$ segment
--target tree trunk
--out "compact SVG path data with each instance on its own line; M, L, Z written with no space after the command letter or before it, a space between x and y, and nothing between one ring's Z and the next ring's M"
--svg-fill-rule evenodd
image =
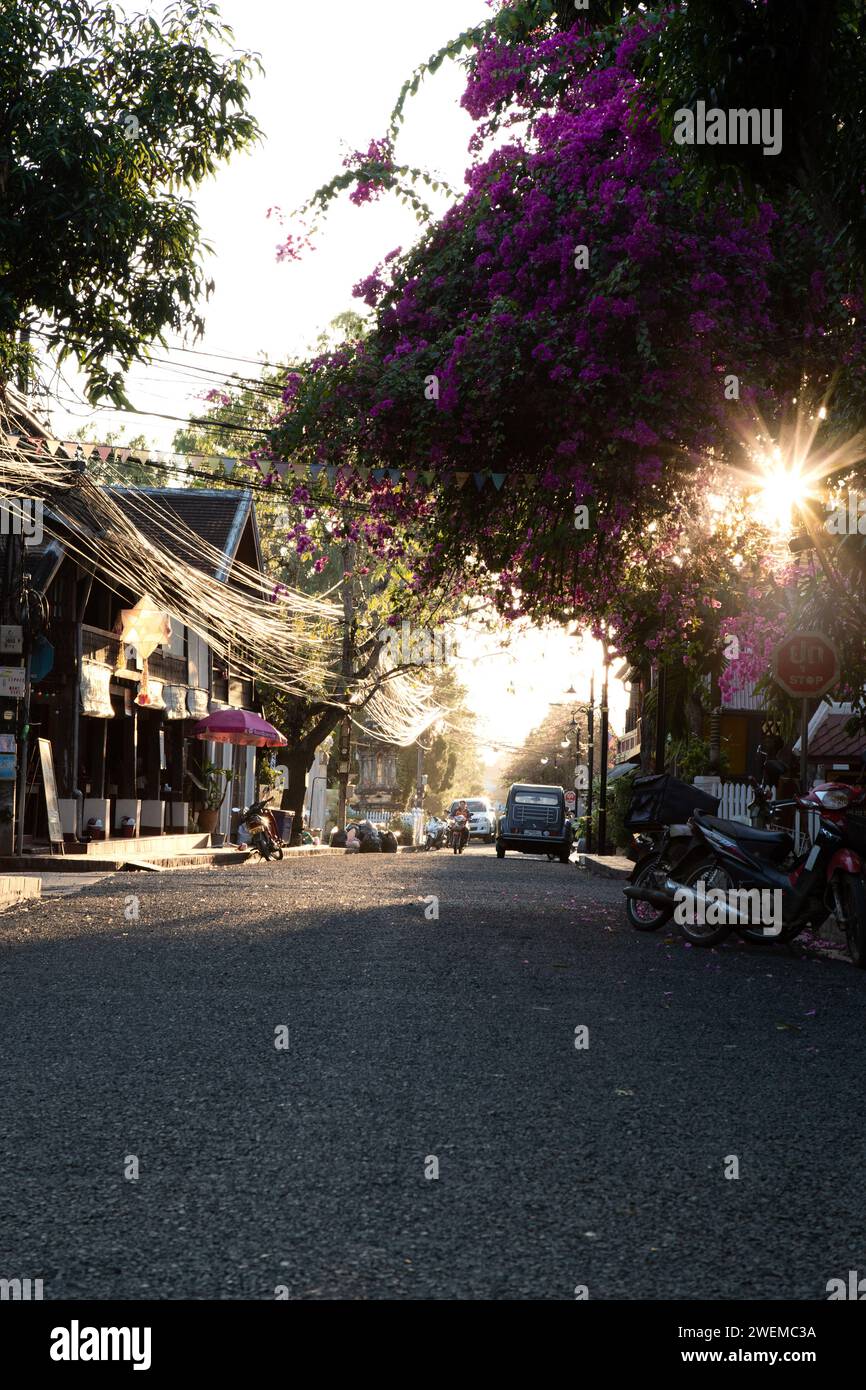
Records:
M288 788L283 798L284 808L293 812L291 844L301 843L301 835L306 787L306 777L314 758L314 749L312 754L308 753L306 743L302 741L299 745L287 750L284 755L288 773Z

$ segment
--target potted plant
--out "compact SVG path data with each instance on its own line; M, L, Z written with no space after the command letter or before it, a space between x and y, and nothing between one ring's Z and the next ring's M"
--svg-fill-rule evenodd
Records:
M203 805L198 814L198 829L204 833L212 834L218 822L219 814L232 774L230 769L224 769L204 759L202 764L200 777L189 770L188 775L190 779L201 792Z

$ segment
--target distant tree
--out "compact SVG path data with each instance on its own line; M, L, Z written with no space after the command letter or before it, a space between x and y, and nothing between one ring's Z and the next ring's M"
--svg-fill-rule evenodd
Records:
M233 35L210 0L171 0L159 19L147 14L129 15L106 0L29 0L0 6L0 383L28 371L30 330L44 328L59 358L74 357L86 375L88 399L128 404L123 385L126 370L167 332L202 331L201 302L212 286L203 269L204 243L195 208L186 195L233 154L258 138L258 125L246 110L248 77L259 65L254 55L232 47Z
M528 734L521 749L504 762L502 780L506 786L516 782L573 787L576 764L575 730L570 724L575 706L552 706L538 725ZM586 759L588 744L586 716L582 711L577 717L582 761Z

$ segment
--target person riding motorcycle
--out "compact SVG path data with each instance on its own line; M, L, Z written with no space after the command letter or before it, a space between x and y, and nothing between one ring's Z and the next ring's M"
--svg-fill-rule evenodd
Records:
M470 815L467 803L465 799L461 799L457 804L452 814L452 820L457 821L459 817L463 819L463 823L460 847L468 843L470 834L469 830L470 820Z

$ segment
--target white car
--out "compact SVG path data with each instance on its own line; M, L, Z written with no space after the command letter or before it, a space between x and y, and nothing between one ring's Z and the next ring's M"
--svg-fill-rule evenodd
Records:
M470 838L479 838L488 843L493 843L496 837L497 823L496 813L491 803L484 799L467 797L465 799L470 815L470 822L469 826ZM459 803L459 798L451 803L448 814L453 815Z

